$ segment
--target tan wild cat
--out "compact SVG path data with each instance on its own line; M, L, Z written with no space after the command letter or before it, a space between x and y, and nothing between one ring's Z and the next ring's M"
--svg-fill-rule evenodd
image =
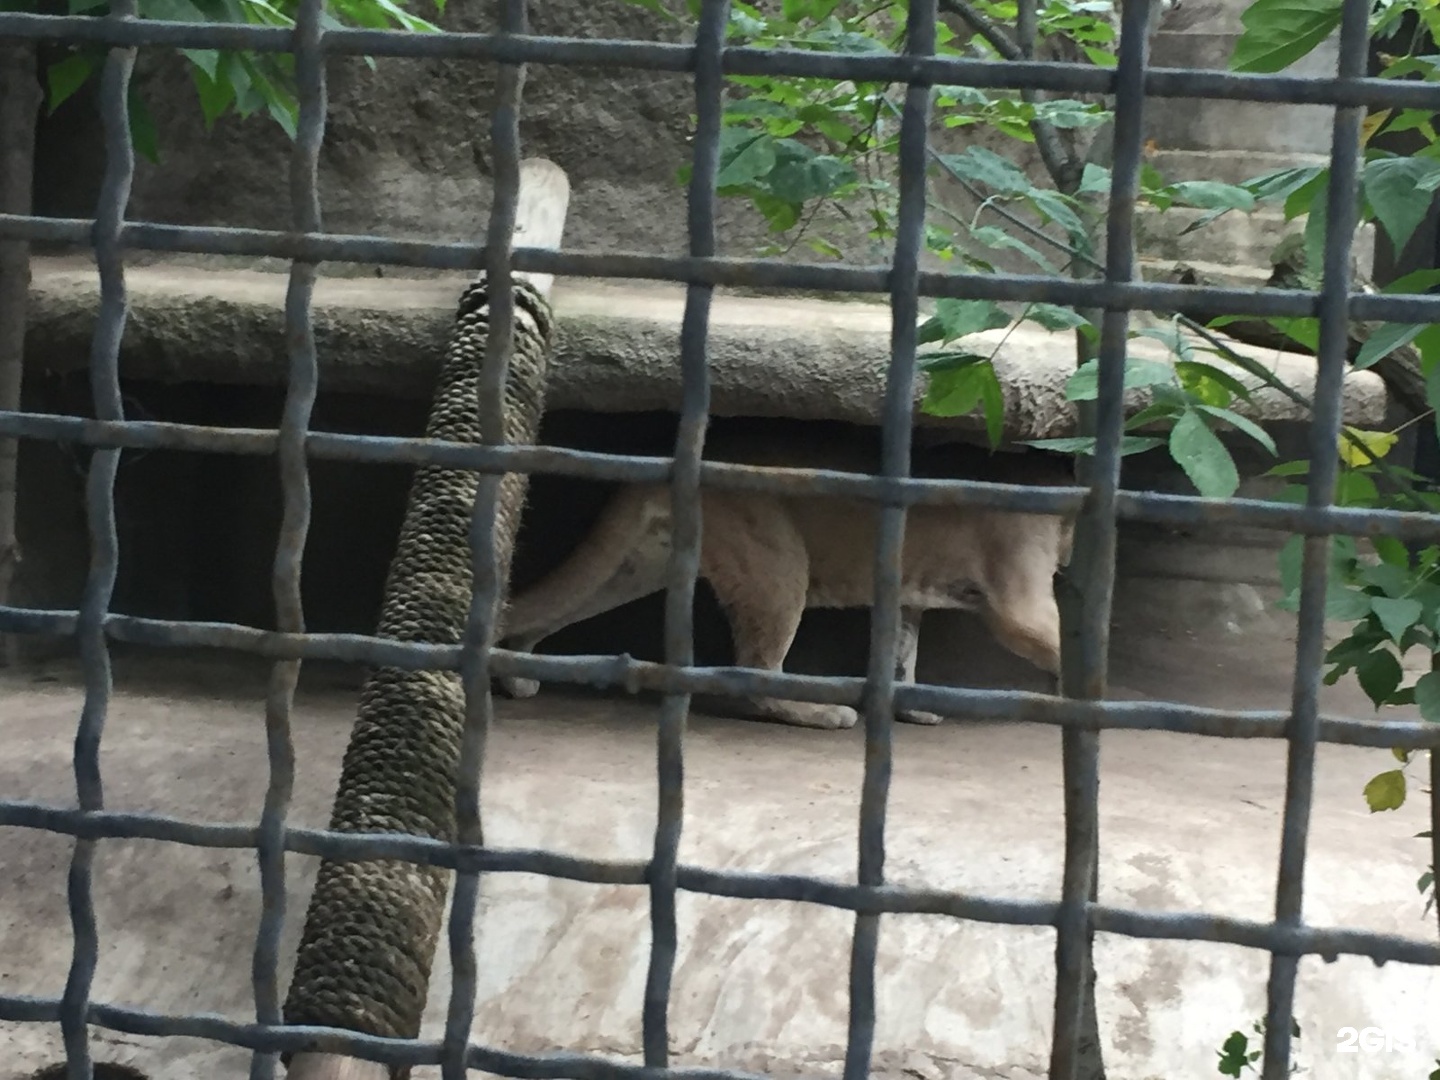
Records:
M828 497L789 497L702 489L702 544L700 576L709 583L730 623L737 666L781 671L805 608L868 608L873 600L873 568L878 512L876 506ZM1069 559L1074 521L1047 515L1020 514L974 508L916 506L907 515L902 565L902 625L896 673L899 680L913 682L921 614L928 609L978 610L1001 645L1053 675L1059 671L1060 632L1052 578ZM504 632L508 647L528 651L554 632L665 588L671 531L669 488L662 485L624 486L606 507L594 529L562 565L509 603ZM747 439L706 445L707 460L875 472L879 461L865 449L843 441L799 446ZM1073 484L1069 470L1048 454L987 453L959 446L962 465L943 474L1010 483ZM740 706L741 714L807 727L848 728L857 722L856 710L844 706L758 698ZM531 696L539 687L534 681L506 680L505 689L514 696ZM938 722L934 714L912 713L899 718L918 723Z

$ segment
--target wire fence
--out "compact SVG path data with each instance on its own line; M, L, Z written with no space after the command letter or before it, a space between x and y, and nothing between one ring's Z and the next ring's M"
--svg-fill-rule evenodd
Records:
M514 1077L651 1078L665 1074L677 892L826 905L855 912L846 1080L867 1076L874 1034L876 937L881 914L928 913L999 924L1055 927L1059 937L1052 1077L1071 1077L1080 1045L1080 1009L1093 933L1234 944L1270 952L1265 1078L1286 1077L1297 965L1304 954L1440 965L1436 942L1303 923L1301 900L1318 743L1440 750L1440 726L1322 717L1318 707L1330 534L1440 541L1440 515L1333 507L1349 319L1440 322L1440 296L1352 294L1349 277L1360 125L1366 105L1440 110L1440 86L1365 78L1367 0L1345 0L1336 78L1267 76L1146 67L1147 0L1124 4L1118 67L935 57L936 0L912 0L902 56L725 47L728 0L705 0L694 45L530 36L522 0L505 0L497 34L326 29L320 0L301 0L296 29L137 20L134 0L112 0L104 18L0 13L0 37L108 46L100 92L107 166L94 221L0 215L0 238L92 244L101 276L100 309L90 362L95 418L0 412L0 436L94 446L86 492L92 564L78 611L0 607L0 632L73 636L81 648L86 694L74 754L77 809L0 799L0 825L47 830L76 838L68 886L74 957L61 998L0 995L0 1020L60 1024L73 1078L90 1076L87 1025L152 1036L194 1036L253 1049L252 1077L272 1077L280 1054L322 1049L401 1066L443 1063L450 1077L472 1068ZM1117 522L1236 523L1306 535L1292 709L1260 712L895 683L900 547L906 508L922 503L1080 514L1079 533L1095 558L1084 589L1081 684L1104 686ZM667 584L665 662L645 664L623 656L547 657L487 648L482 634L453 647L303 631L298 582L309 511L308 458L443 465L490 475L543 472L605 480L670 481L676 502L676 544ZM689 194L689 252L682 257L512 249L520 155L516 109L497 108L492 127L497 195L487 244L411 242L322 231L316 172L326 116L325 59L334 55L461 58L504 65L518 90L518 65L535 63L693 73L697 129ZM412 669L473 669L495 674L665 693L659 724L659 816L652 859L620 862L397 835L357 835L288 826L290 713L298 661L325 658ZM687 282L680 356L684 395L673 457L641 458L538 447L476 445L312 432L308 423L318 384L311 297L319 260L489 271L499 352L511 349L511 271ZM1318 292L1167 285L1132 281L1131 240L1147 95L1335 106L1323 283ZM1302 506L1121 491L1122 377L1130 310L1318 317L1321 323L1308 501ZM1101 280L921 270L929 90L935 84L1113 94L1116 113L1106 272ZM1049 302L1103 310L1096 453L1089 486L1040 488L908 478L919 298L944 296ZM716 256L715 206L723 78L741 73L907 83L900 140L900 209L894 258L888 267L799 264ZM1289 761L1274 921L1122 909L1090 901L1097 847L1098 732L1118 727L1289 741ZM713 290L725 285L888 292L894 316L878 477L701 462L708 405L707 328ZM864 678L826 678L694 665L691 614L699 551L698 490L701 483L734 490L839 494L882 504L869 670ZM857 884L680 865L684 725L692 693L765 696L862 707L866 747ZM1061 896L1045 903L886 885L884 865L893 714L898 708L1061 725L1066 736L1066 863ZM517 872L650 888L652 945L643 1013L643 1066L582 1054L524 1055L469 1043L477 973L453 943L471 941L478 875ZM454 972L447 1039L401 1040L281 1023L278 956L285 919L285 851L343 860L401 859L452 869L466 885L451 914ZM137 46L282 51L295 55L301 114L292 160L292 228L284 231L173 226L124 219L134 168L126 99ZM293 261L284 318L291 367L280 429L245 430L126 420L120 395L119 352L127 315L124 250L280 256ZM118 558L113 481L123 449L163 448L278 456L286 505L273 574L280 630L130 617L109 611ZM104 809L98 752L111 692L110 641L161 647L208 646L277 660L266 712L271 781L257 825L222 825ZM256 849L262 868L263 912L254 956L255 1023L121 1008L91 999L99 946L90 869L96 840L140 837L205 847ZM467 726L462 800L475 801L484 723ZM674 1075L734 1080L736 1071L683 1068ZM490 381L483 408L500 409L500 386Z

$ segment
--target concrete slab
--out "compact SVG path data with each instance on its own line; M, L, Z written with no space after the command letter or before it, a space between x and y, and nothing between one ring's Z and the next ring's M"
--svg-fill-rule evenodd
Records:
M1284 747L1132 732L1104 735L1102 770L1102 900L1152 910L1202 910L1261 920L1271 913L1284 784ZM843 1052L850 917L836 910L683 896L672 1014L674 1061L835 1075ZM892 881L1040 900L1058 895L1063 841L1059 733L1039 727L977 724L898 729L887 868ZM646 891L499 875L484 882L479 934L481 984L474 1038L516 1050L578 1049L634 1060L649 938ZM893 916L882 927L875 1075L891 1080L1033 1080L1045 1074L1053 990L1052 932ZM167 1011L212 1011L241 1020L253 1015L249 964L260 899L253 856L141 842L103 842L95 863L101 951L95 998ZM689 864L853 878L862 734L807 731L696 716L687 739L687 797L682 859ZM635 859L648 857L654 823L654 707L548 692L529 702L504 704L491 739L484 798L490 842ZM257 818L266 783L261 670L257 665L122 654L102 754L108 807L236 823ZM1237 948L1102 938L1099 943L1101 1021L1113 1080L1213 1078L1219 1043L1263 1013L1266 957ZM1421 804L1372 818L1357 793L1389 755L1322 746L1307 881L1307 917L1316 923L1434 936L1413 885L1423 857ZM1440 1052L1432 1022L1440 972L1308 959L1300 967L1301 1056L1316 1077L1416 1080ZM64 896L70 842L46 833L0 829L0 986L6 993L59 994L71 949ZM1 790L6 796L73 805L69 757L81 692L71 665L0 674ZM292 822L324 824L355 704L353 672L309 668L294 716L298 770ZM96 1032L97 1057L137 1067L154 1080L244 1077L246 1055L202 1041L160 1041ZM1121 694L1168 686L1176 699L1236 688L1205 656L1149 675L1132 650ZM20 1080L58 1058L58 1035L46 1027L0 1024L0 1080ZM1416 1053L1340 1054L1336 1032L1371 1025L1421 1040ZM289 969L315 861L290 858L291 913L281 971ZM437 1034L443 1020L447 967L438 962L426 1030ZM1283 684L1239 651L1226 663Z
M713 414L878 423L889 361L890 311L883 303L724 296L714 306L710 338ZM135 379L282 386L286 373L282 315L286 278L279 274L147 264L127 271L131 311L122 353L122 372ZM599 412L677 410L680 397L678 344L685 292L678 286L561 279L555 289L558 331L548 407ZM431 390L464 277L423 279L324 278L316 290L315 306L322 389L426 399ZM1073 431L1074 413L1062 390L1074 366L1072 338L1025 325L972 336L966 345L994 355L1006 396L1006 436L1015 439L1062 436ZM27 352L34 370L60 372L85 368L99 292L94 269L79 260L37 260L35 264ZM1346 380L1346 423L1362 426L1382 423L1386 404L1384 385L1372 372L1353 372ZM1307 397L1314 392L1314 359L1237 345ZM1248 411L1256 420L1302 420L1304 411L1274 391L1260 390ZM950 421L917 413L917 425L980 430L979 415ZM1136 340L1133 354L1164 361L1166 351L1154 341Z

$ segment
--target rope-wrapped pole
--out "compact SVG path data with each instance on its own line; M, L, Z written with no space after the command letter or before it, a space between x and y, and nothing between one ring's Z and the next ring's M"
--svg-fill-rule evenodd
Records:
M318 872L285 1008L287 1024L335 1026L378 1036L417 1038L447 892L448 871L399 861L325 862ZM404 833L454 841L456 831L456 787L466 700L460 673L375 668L365 680L330 823L334 831ZM463 639L472 598L471 525L479 480L474 472L425 466L415 476L384 594L377 636L412 642L459 644ZM483 441L481 388L489 325L488 285L484 274L463 293L426 428L426 437L461 442ZM511 444L534 444L543 410L552 327L549 275L514 275L514 347L504 391L504 440ZM549 161L534 159L522 163L515 237L522 247L559 248L568 205L569 185L565 173ZM506 582L527 486L527 475L507 474L500 483L493 528L498 579ZM388 1075L383 1065L327 1054L300 1054L289 1066L291 1080L367 1080Z

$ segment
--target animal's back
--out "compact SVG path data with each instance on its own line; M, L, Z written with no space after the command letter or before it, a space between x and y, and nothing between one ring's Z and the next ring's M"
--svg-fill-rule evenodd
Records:
M921 505L909 509L902 560L902 602L920 608L974 608L1002 577L1038 573L1068 544L1059 534L1067 527L1051 516L1008 513L979 507ZM782 508L803 540L809 566L808 607L867 607L873 602L875 549L878 538L879 504L834 496L786 496L767 505ZM876 440L831 438L788 443L779 439L731 437L707 446L706 458L750 464L877 474L881 464ZM1068 468L1050 454L987 451L967 444L948 444L915 452L911 475L1012 483L1063 485L1072 482ZM714 506L706 499L706 514L728 513L730 504Z

